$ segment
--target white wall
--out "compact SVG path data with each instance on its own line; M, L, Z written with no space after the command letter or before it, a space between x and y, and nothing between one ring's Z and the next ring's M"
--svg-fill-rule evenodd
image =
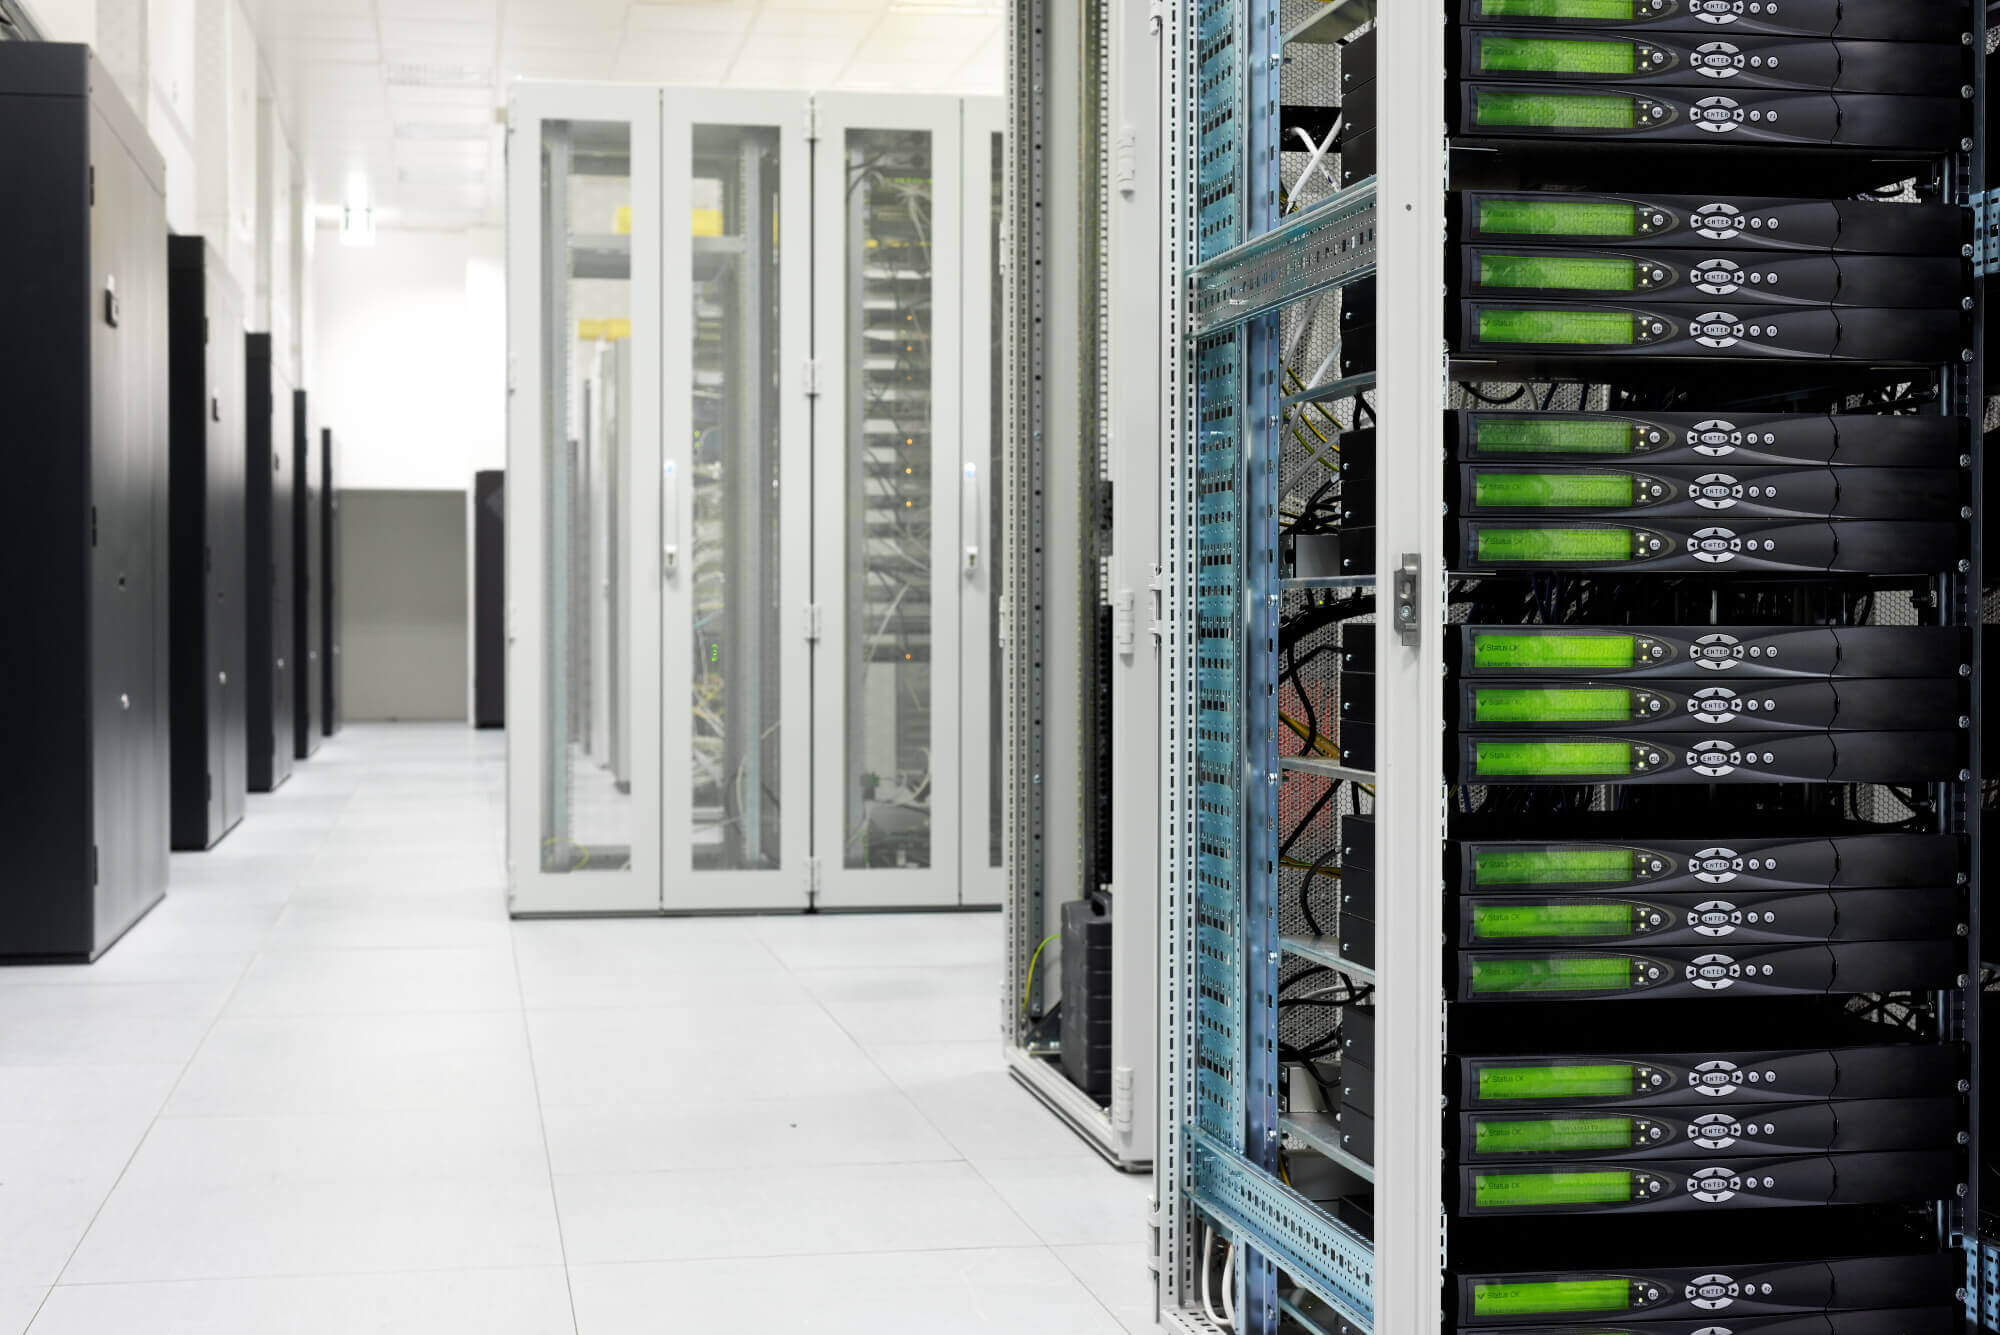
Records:
M24 0L24 8L45 39L50 41L94 44L96 40L96 0Z
M316 398L318 419L333 429L339 442L343 490L466 490L474 470L505 466L505 307L501 233L496 229L430 233L381 227L374 246L343 247L332 228L319 233L313 260L315 315L308 385Z

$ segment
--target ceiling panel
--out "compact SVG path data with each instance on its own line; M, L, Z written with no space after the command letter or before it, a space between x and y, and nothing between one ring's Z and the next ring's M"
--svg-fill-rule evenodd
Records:
M997 92L1004 72L1001 11L991 0L469 0L245 0L310 180L330 206L360 177L386 223L430 227L499 223L505 172L495 114L512 79L653 81L693 86Z

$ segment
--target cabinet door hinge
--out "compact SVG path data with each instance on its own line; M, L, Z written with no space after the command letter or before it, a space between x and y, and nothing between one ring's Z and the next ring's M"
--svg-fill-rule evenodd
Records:
M807 359L803 364L803 383L804 393L809 397L816 397L821 393L820 378L820 362L816 359Z
M816 99L809 96L805 102L803 112L803 128L805 137L809 142L819 139L819 112Z
M820 604L808 604L805 609L805 637L808 642L816 643L822 638L823 628L823 610Z
M822 888L823 864L821 859L817 856L806 859L807 889L809 905L816 899Z

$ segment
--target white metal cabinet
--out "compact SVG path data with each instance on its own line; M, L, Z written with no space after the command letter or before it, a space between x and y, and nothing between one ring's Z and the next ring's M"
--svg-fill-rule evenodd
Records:
M639 683L659 680L660 566L648 558L629 562L632 597L612 607L603 594L605 565L611 551L659 552L659 507L649 480L660 472L660 402L657 383L634 386L614 439L585 419L601 402L594 373L621 334L638 363L660 358L660 94L649 88L522 86L514 92L509 138L509 312L508 663L510 903L516 912L632 911L658 907L661 872L660 728L658 691L632 690L627 709L614 709L613 676ZM629 758L622 780L612 766L614 750ZM615 651L616 672L591 659ZM608 726L595 737L588 721L600 713ZM614 715L621 735L615 747L608 734Z
M815 414L818 541L815 557L815 602L821 609L815 692L815 799L821 906L832 908L956 905L960 899L960 735L961 479L958 303L962 269L959 99L831 94L817 101L815 322L820 388Z
M664 868L660 905L668 911L804 908L809 901L811 672L806 620L811 567L813 435L806 371L810 345L810 183L803 99L796 94L669 89L664 94L666 335L659 381L665 388L664 541L674 552L663 596Z

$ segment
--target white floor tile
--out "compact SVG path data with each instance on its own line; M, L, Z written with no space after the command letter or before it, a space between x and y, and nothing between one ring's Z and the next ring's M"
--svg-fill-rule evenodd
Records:
M206 983L230 983L241 977L257 953L252 949L206 952L131 952L114 948L93 964L18 966L0 970L0 988L63 985L119 986L144 983L179 984Z
M147 1131L150 1113L128 1113L120 1118L93 1114L71 1120L28 1122L0 1122L0 1182L14 1183L69 1184L93 1188L107 1194L139 1146Z
M561 1264L562 1249L547 1185L459 1178L444 1180L303 1181L283 1179L247 1185L123 1184L113 1191L62 1277L75 1284L257 1276L285 1276L421 1269L516 1267Z
M755 982L725 986L710 1008L539 1011L528 1013L541 1099L548 1106L626 1102L633 1099L711 1102L742 1097L747 1087L805 1097L886 1089L889 1083L874 1062L819 1008L810 1006L758 1007L749 997Z
M164 1117L155 1122L120 1185L146 1188L291 1181L358 1181L467 1178L523 1183L548 1183L548 1160L539 1118L532 1105L497 1104L471 1112L463 1108L250 1117Z
M53 1285L106 1197L105 1188L99 1184L66 1182L0 1181L0 1289Z
M238 986L227 1011L233 1016L296 1016L414 1012L518 1010L522 1002L511 950L480 947L296 950L273 947L263 952Z
M49 1293L47 1285L0 1287L0 1331L7 1335L22 1335Z
M511 941L503 903L497 897L487 904L372 891L366 896L358 896L347 902L294 898L265 943L272 950L423 948L443 947L505 949Z
M1148 1264L1148 1244L1137 1241L1125 1243L1053 1247L1058 1258L1133 1335L1156 1330L1154 1276Z
M1051 1245L1124 1243L1145 1240L1152 1182L1150 1174L1125 1174L1101 1159L1085 1162L1071 1155L1054 1158L975 1160L975 1166L992 1187L1027 1221L1042 1241Z
M189 1116L376 1110L412 1107L474 1109L533 1100L533 1081L522 1020L518 1013L488 1013L252 1019L223 1016L190 1065L166 1111Z
M0 1018L0 1067L67 1064L94 1066L185 1063L201 1042L211 1023L210 1016L74 1014L38 1016L32 1019ZM95 992L103 989L74 989Z
M1035 1235L970 1167L962 1163L876 1165L823 1168L767 1169L749 1163L701 1172L557 1176L556 1187L568 1257L572 1264L629 1261L1033 1245Z
M183 1068L176 1064L96 1065L0 1066L0 1122L59 1123L84 1120L94 1117L113 1118L133 1115L147 1120L163 1106Z
M822 1335L1118 1335L1122 1327L1046 1249L1028 1248L574 1267L572 1277L579 1335L658 1335L661 1331L718 1332L739 1329L806 1331ZM755 1315L746 1319L746 1297L754 1295Z
M328 1335L551 1335L574 1331L566 1280L561 1268L519 1269L72 1286L55 1289L32 1329L32 1335Z
M234 985L234 978L196 982L106 982L84 988L65 983L0 985L0 1027L33 1023L52 1018L124 1017L211 1018L220 1012Z
M944 967L951 966L998 967L1004 955L998 914L970 912L966 913L792 916L753 919L759 936L789 967L799 969L864 967L869 965Z
M1101 1163L1081 1139L1008 1074L997 1038L984 1041L882 1046L869 1050L875 1060L962 1155L972 1159L1069 1157Z
M855 1094L823 1094L807 1099L692 1104L688 1101L582 1106L550 1106L544 1112L550 1161L556 1174L680 1171L714 1168L717 1145L735 1145L758 1166L890 1163L954 1160L960 1157L900 1092L882 1090ZM775 1087L762 1093L782 1093L782 1077Z

